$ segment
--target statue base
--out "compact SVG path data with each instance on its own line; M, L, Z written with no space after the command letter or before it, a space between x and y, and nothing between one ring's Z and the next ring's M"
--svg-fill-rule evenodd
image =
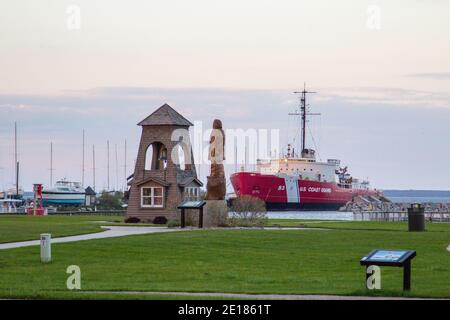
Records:
M208 176L207 179L207 193L205 197L205 200L222 200L222 202L225 198L226 190L226 182L225 177L221 176L223 177Z
M225 200L206 200L206 204L204 207L204 215L203 226L206 228L219 227L226 226L228 214L228 208Z

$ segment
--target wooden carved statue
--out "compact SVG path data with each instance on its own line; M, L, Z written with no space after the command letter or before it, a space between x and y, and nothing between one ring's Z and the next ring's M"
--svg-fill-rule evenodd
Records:
M208 200L224 200L226 191L226 183L225 178L223 161L225 160L225 134L222 128L222 124L221 120L215 119L213 123L213 129L210 138L209 153L208 158L211 162L211 174L207 178L207 191L205 199Z

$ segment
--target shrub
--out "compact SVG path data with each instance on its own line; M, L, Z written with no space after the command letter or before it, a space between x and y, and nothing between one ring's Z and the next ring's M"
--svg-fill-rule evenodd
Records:
M181 221L175 220L169 220L167 224L168 227L171 228L179 227L181 225L180 222Z
M124 222L127 223L139 223L140 221L141 220L137 217L129 217L125 219Z
M153 224L166 224L168 221L166 217L162 216L158 216L153 219Z
M98 208L102 210L121 210L123 209L122 205L123 203L122 198L123 200L123 193L121 192L108 192L104 191L99 195L98 200Z
M212 201L207 204L206 216L204 216L204 225L207 227L224 227L228 226L228 210L227 206L225 202L216 201Z
M229 222L231 226L252 227L258 226L260 227L264 226L267 220L266 209L265 203L261 199L246 195L233 200L230 210L230 215Z

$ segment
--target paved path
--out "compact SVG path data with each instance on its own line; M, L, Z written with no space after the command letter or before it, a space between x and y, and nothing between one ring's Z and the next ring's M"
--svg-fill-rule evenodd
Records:
M116 226L103 226L101 227L108 230L105 231L81 235L62 237L52 239L52 244L57 243L62 243L87 240L108 238L125 236L134 235L155 233L168 232L181 231L181 229L170 228L164 227L138 227ZM7 249L31 246L40 245L40 240L33 240L29 241L25 241L8 243L4 243L0 244L0 249Z
M137 291L83 291L83 293L90 294L115 294L138 295L166 295L206 297L215 298L242 299L259 300L257 299L266 300L423 300L426 298L389 297L354 296L324 295L309 295L287 294L252 294L209 292L171 292L149 291L145 291L141 292Z
M59 243L63 243L96 239L100 239L133 235L160 233L181 231L200 230L196 228L189 228L184 229L176 228L159 227L127 226L102 226L100 227L106 229L106 231L80 235L63 237L56 238L52 238L52 244ZM6 243L0 243L0 250L40 245L40 240L29 240L31 241L26 241ZM223 230L243 229L246 230L250 229L257 230L322 230L317 228L278 228L271 227L262 229L248 228L228 228Z

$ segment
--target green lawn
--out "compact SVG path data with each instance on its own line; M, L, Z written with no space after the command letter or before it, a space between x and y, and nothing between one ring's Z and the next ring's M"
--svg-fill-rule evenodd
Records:
M106 224L99 221L122 222L124 217L118 216L93 216L89 215L81 216L46 216L42 217L32 216L2 216L0 218L0 243L28 240L38 240L41 233L51 233L52 237L73 235L90 233L104 231L99 227Z
M407 222L395 222L379 221L375 222L361 221L338 221L316 220L315 221L309 220L285 219L269 219L266 227L297 227L320 228L335 229L344 230L342 229L353 230L396 231L406 231L408 228ZM450 232L450 224L446 223L427 223L427 228L433 231L437 231Z
M450 241L450 224L428 224L426 233L408 233L406 223L354 222L318 222L298 221L296 223L312 227L333 228L328 230L206 230L133 236L53 245L53 262L47 265L39 263L39 246L0 251L0 297L45 297L80 298L84 293L71 293L65 288L67 266L74 264L80 266L82 274L82 289L86 291L109 291L113 290L146 291L186 291L209 292L322 294L365 295L372 294L402 296L402 269L382 267L382 290L377 292L367 291L364 286L364 268L359 265L360 258L374 248L401 249L414 249L418 253L412 264L412 291L407 295L429 297L450 297L450 252L445 250ZM125 298L122 296L96 295L90 292L86 298ZM175 298L160 296L151 296L151 298Z

